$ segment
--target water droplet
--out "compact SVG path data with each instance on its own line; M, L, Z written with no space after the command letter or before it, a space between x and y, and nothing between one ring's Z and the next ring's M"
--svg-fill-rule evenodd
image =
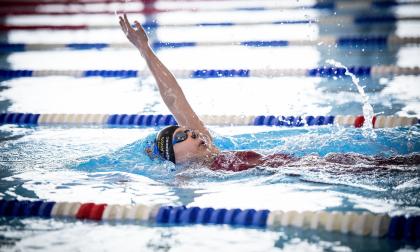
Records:
M362 133L365 137L370 137L374 139L376 138L376 134L373 130L373 126L372 121L374 114L373 108L368 99L369 99L364 90L364 87L359 84L360 80L354 74L349 71L347 67L342 64L341 63L331 59L326 60L326 64L327 63L337 67L344 68L345 70L345 75L350 76L354 85L355 85L363 101L363 107L362 105L363 115L365 119L366 119L364 124L363 125L363 129L364 129Z
M381 78L380 77L379 82L381 85L385 85L389 83L389 79L387 78Z

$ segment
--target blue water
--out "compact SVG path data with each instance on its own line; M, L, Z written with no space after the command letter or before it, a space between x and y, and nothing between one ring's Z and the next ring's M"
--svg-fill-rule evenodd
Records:
M286 153L299 157L298 161L282 167L260 167L237 173L210 170L204 167L176 167L170 163L152 161L142 153L144 144L159 128L132 128L51 126L23 127L12 125L0 125L0 197L6 199L92 202L114 204L160 204L223 208L248 208L290 211L348 211L413 215L420 215L420 168L418 164L378 165L371 159L378 157L393 157L413 159L420 154L420 126L374 130L376 138L365 136L362 129L344 128L335 126L290 128L243 126L211 126L215 144L223 150L256 150L265 154ZM215 251L412 251L420 248L419 241L381 239L290 228L266 229L247 229L239 227L197 225L174 227L150 225L124 224L52 219L0 219L0 251L116 251ZM362 98L349 78L333 79L300 77L262 78L185 79L179 81L188 100L199 115L358 115L362 113ZM50 76L2 80L0 84L0 112L63 113L126 113L165 114L170 113L162 101L152 78L124 79L82 78ZM338 48L319 45L264 48L225 46L185 48L160 50L156 53L170 69L199 69L312 68L326 64L326 60L333 59L347 66L389 65L418 67L420 48L411 46L381 48L371 47ZM312 24L227 27L162 28L149 35L164 41L222 41L315 39L321 36L344 36L381 35L420 36L420 22L412 21L380 25L322 25ZM146 65L135 49L105 49L80 51L37 51L5 54L0 57L1 68L26 69L140 69ZM379 78L360 78L376 114L420 117L419 76L384 76ZM379 14L418 15L420 6L393 7L387 10L337 11L304 9L251 12L166 13L151 17L163 22L193 21L198 23L232 21L264 20L348 15ZM19 43L126 42L124 34L117 29L80 31L11 31L0 37L2 41ZM99 15L95 17L81 15L74 17L24 16L4 19L9 24L117 23L114 16ZM261 5L262 1L247 1L248 4ZM305 4L299 0L290 5Z
M321 158L331 154L350 153L359 154L363 156L370 156L389 157L406 155L420 152L420 136L417 126L391 129L376 129L374 137L364 137L362 129L334 127L326 127L300 128L275 130L229 136L224 136L213 132L214 144L223 151L248 150L256 150L264 154L283 153L302 158L312 156ZM145 153L145 147L152 145L158 131L156 130L147 136L110 153L94 157L84 157L85 160L73 166L77 169L86 170L115 169L126 170L150 177L157 176L156 167L163 171L159 175L165 177L182 167L157 159L152 160ZM164 166L168 169L160 169Z
M2 126L1 194L3 198L34 199L38 198L59 201L103 202L123 204L138 203L222 207L231 208L235 207L280 210L370 211L376 213L402 214L420 214L419 189L419 167L415 165L393 165L375 166L368 162L358 162L360 156L411 156L419 153L420 132L418 127L375 130L378 139L364 139L361 129L341 128L333 126L295 129L291 128L251 127L212 127L216 145L225 150L258 149L264 153L284 152L291 153L302 158L297 164L281 167L261 167L237 173L211 171L204 167L182 167L172 172L173 164L152 161L140 153L144 142L158 129L134 128L130 129L93 127L77 128L49 127L23 128L16 126ZM9 248L20 246L29 249L56 249L72 250L77 247L90 248L93 244L106 250L111 249L119 244L128 250L135 244L152 251L155 246L188 249L192 246L211 246L211 240L199 237L212 237L218 241L217 246L251 250L246 244L251 241L256 242L254 249L265 247L269 250L292 247L302 250L313 248L330 250L343 247L361 251L367 243L378 250L392 250L408 246L412 248L419 246L412 241L405 241L357 237L289 228L282 228L274 230L250 230L239 228L203 226L165 227L101 224L68 220L17 219L1 219L2 245ZM325 159L333 154L350 152L354 154L356 164L339 164ZM93 243L89 245L75 238L79 232L87 233L86 239ZM196 237L192 244L191 236Z

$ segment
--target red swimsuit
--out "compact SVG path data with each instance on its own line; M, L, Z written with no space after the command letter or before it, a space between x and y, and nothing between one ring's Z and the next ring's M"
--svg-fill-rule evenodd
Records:
M240 171L246 170L257 166L276 167L280 167L299 160L300 159L291 155L278 153L267 155L263 155L253 151L230 151L219 153L213 161L210 168L213 170ZM323 160L328 163L348 165L354 165L364 163L370 165L372 168L391 165L393 166L398 165L402 165L406 166L411 165L420 165L420 154L412 154L408 156L383 157L377 156L367 156L351 153L333 153L324 157Z
M275 153L277 154L266 155L266 156L253 151L234 151L230 152L223 152L219 153L217 157L213 161L211 165L211 169L214 170L240 171L246 170L254 167L259 166L278 167L286 164L296 160L293 156L287 154Z

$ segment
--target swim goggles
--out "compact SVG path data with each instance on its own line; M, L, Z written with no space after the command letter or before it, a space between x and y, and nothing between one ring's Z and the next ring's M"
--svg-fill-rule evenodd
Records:
M180 131L174 134L173 145L184 141L187 139L188 139L188 133L191 132L191 137L194 139L196 139L197 135L196 134L193 130L189 129L188 129L184 131Z

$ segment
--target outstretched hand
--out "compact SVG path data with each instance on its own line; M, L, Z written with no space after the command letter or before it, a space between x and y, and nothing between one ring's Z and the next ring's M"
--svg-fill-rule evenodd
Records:
M119 22L122 29L129 41L141 51L147 47L148 47L148 38L146 33L141 25L138 21L134 21L135 25L134 29L132 28L126 14L124 14L123 17L119 15Z

